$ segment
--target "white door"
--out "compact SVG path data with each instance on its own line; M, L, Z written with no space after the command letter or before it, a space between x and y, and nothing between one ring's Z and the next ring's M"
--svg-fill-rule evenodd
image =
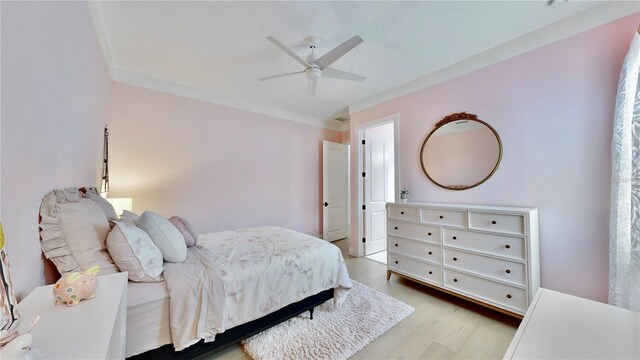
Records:
M327 141L323 141L323 239L330 241L341 239L347 237L347 201L348 187L347 178L348 172L347 145Z
M390 144L380 135L369 130L365 130L364 135L364 167L363 172L364 192L363 197L364 203L363 215L364 213L364 254L369 255L386 249L386 222L385 205L389 197L388 174L389 148Z

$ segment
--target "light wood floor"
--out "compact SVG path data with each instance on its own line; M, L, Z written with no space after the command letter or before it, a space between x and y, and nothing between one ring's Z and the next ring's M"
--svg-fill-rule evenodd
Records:
M355 258L348 255L348 239L333 242L342 250L351 278L379 291L401 300L415 308L415 312L352 357L356 359L502 359L519 324L519 320L455 297L392 275L390 280L386 281L386 266L365 258ZM206 359L224 359L229 360L250 359L243 351L240 345L236 345L211 356Z

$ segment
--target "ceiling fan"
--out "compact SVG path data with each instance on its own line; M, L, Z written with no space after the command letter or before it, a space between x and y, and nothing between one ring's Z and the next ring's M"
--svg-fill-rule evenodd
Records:
M272 36L265 37L266 39L288 54L291 57L304 66L305 70L260 78L259 81L263 81L281 77L304 73L308 80L308 89L309 95L314 96L316 91L317 84L317 80L321 77L363 82L366 78L365 77L329 67L333 63L348 52L358 45L363 42L363 39L356 35L317 59L314 49L319 45L320 39L312 35L306 39L306 43L312 52L303 59L281 42Z

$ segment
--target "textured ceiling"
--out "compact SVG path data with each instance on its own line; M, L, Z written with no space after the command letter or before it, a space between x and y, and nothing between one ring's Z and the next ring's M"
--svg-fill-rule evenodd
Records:
M90 4L102 42L113 73L119 74L115 80L164 84L160 87L196 91L222 103L273 114L278 112L307 119L325 120L347 115L347 106L500 45L600 4L601 2L570 1L551 7L546 6L546 1L388 2L117 2ZM321 55L354 35L360 35L365 41L331 66L365 76L367 80L362 83L325 78L319 80L316 97L307 95L307 81L303 74L261 82L256 78L304 69L300 65L264 38L271 34L305 58L308 52L303 43L306 36L314 35L322 38L316 53Z

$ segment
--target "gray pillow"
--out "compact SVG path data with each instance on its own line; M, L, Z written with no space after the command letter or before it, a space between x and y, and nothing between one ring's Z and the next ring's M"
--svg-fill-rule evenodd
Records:
M187 255L187 249L184 238L177 228L167 219L156 213L151 211L145 211L139 218L136 225L147 233L162 253L164 261L169 262L185 262Z

